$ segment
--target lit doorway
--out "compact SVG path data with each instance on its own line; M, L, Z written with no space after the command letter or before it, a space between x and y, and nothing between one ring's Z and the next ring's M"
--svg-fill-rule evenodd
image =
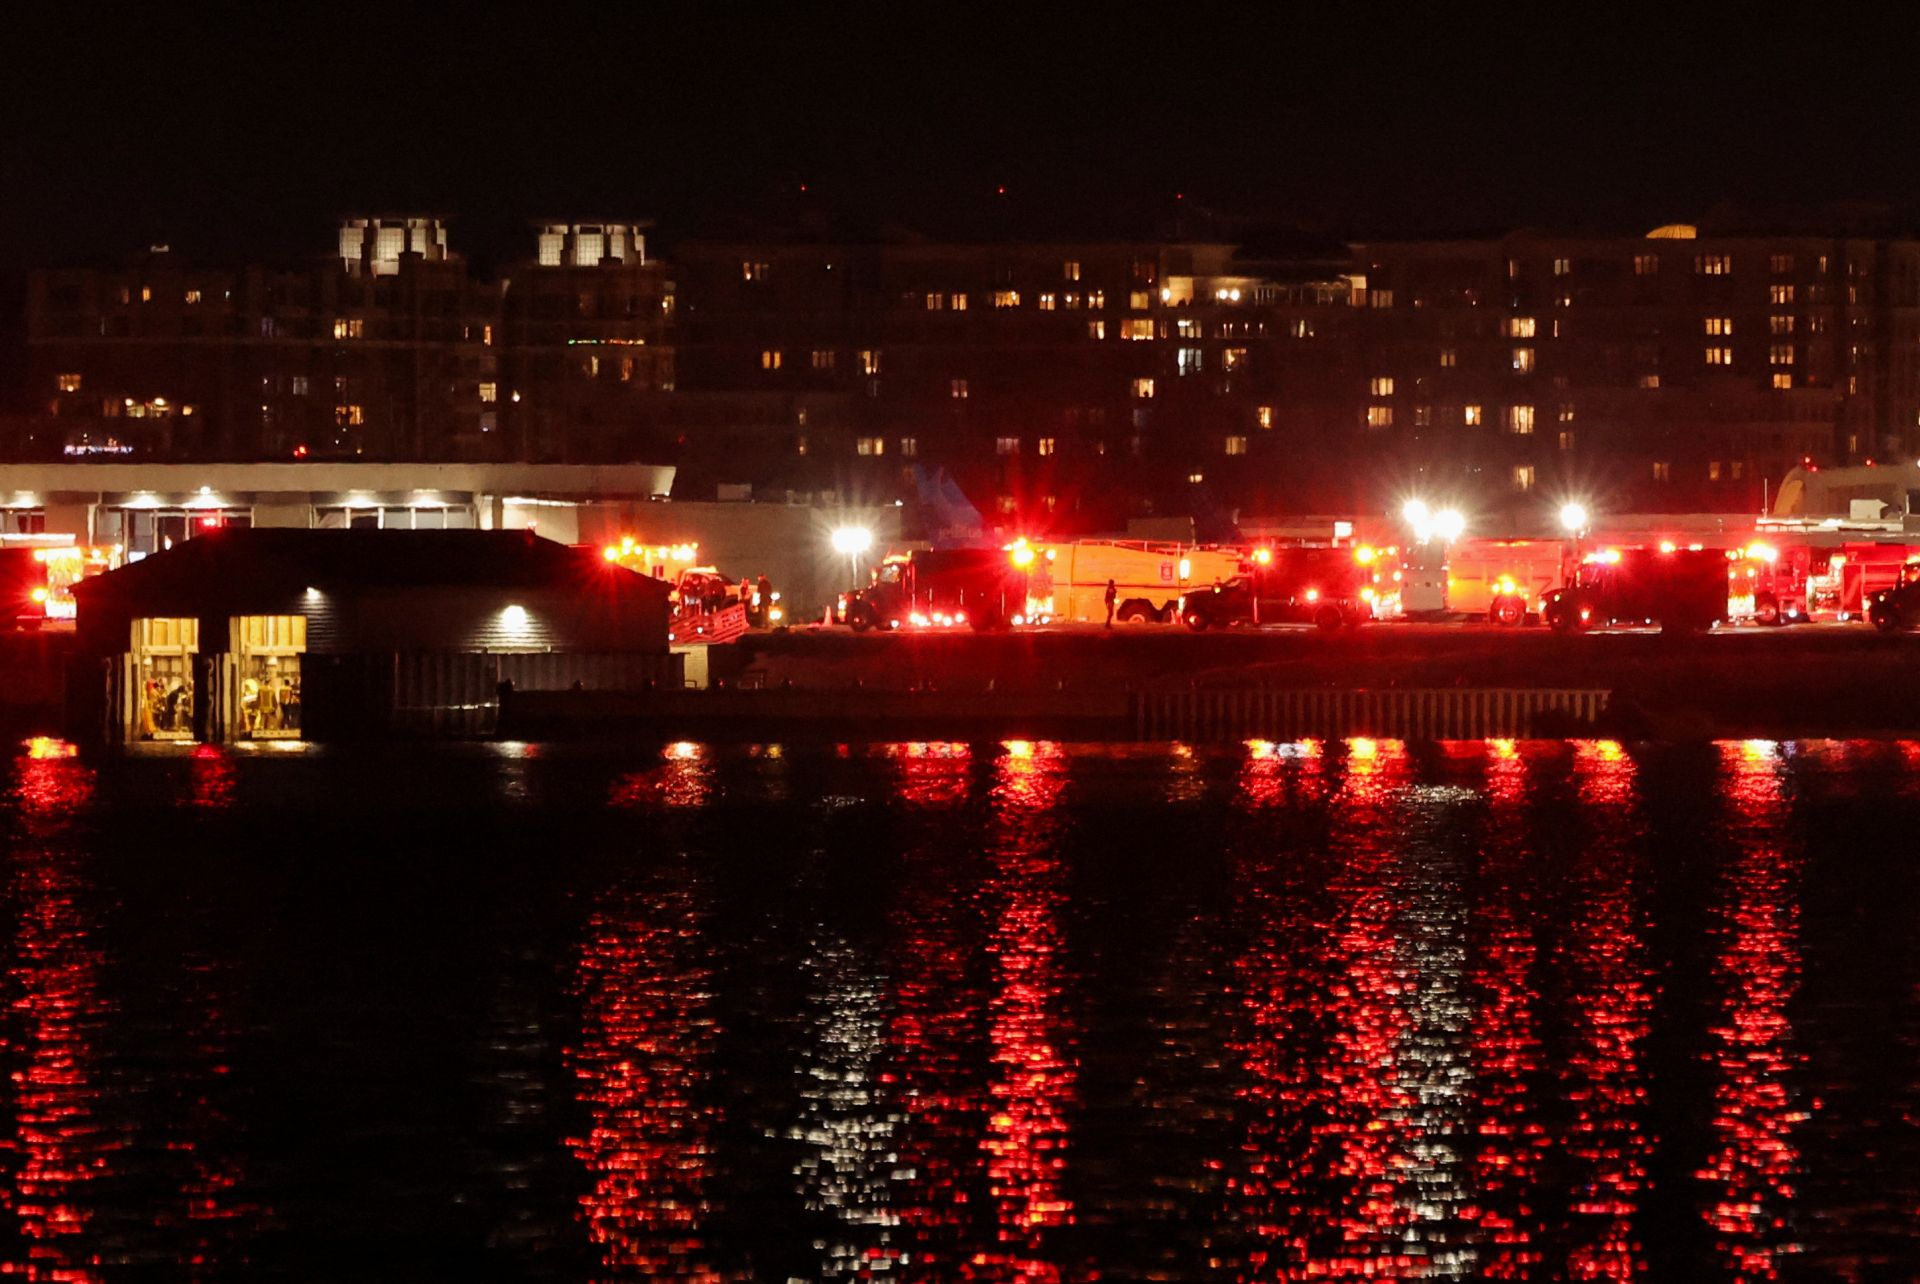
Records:
M306 648L306 617L293 615L235 617L233 643L238 682L235 739L300 739L302 710L301 661Z
M130 705L132 736L141 740L194 740L194 666L198 651L198 620L194 618L143 618L133 621L131 678L134 685Z

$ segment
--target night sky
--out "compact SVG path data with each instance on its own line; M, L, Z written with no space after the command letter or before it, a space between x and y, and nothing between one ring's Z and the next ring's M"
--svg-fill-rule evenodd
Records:
M333 218L346 211L438 210L454 220L454 245L481 261L525 252L529 217L653 218L659 248L684 235L749 235L784 226L842 235L910 227L945 236L1305 233L1328 238L1540 227L1627 231L1728 207L1800 215L1834 201L1883 206L1906 228L1920 204L1920 114L1913 109L1913 21L1870 22L1834 6L1780 11L1717 8L1718 20L1606 5L1573 20L1548 5L1474 9L1335 6L660 5L408 6L148 5L111 18L50 5L12 16L0 150L0 325L17 332L19 273L28 266L112 258L161 240L199 261L294 260L329 248Z

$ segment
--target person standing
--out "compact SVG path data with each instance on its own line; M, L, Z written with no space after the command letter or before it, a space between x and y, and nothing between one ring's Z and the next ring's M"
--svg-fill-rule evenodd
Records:
M1115 581L1110 578L1106 586L1103 597L1105 609L1105 628L1110 630L1113 626L1117 599L1117 586Z

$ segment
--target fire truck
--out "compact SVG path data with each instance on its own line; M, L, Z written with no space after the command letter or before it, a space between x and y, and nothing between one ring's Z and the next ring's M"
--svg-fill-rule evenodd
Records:
M1728 620L1771 626L1812 619L1816 586L1829 571L1831 553L1805 545L1755 543L1729 553Z
M1379 594L1373 582L1377 551L1369 547L1292 546L1256 548L1235 576L1221 584L1188 593L1181 603L1182 619L1195 632L1218 626L1288 622L1311 622L1326 631L1356 627L1371 617Z
M1559 540L1511 540L1474 539L1457 542L1449 552L1446 585L1449 610L1486 618L1496 625L1519 627L1535 614L1549 592L1565 582L1569 559L1568 544Z
M1661 624L1666 630L1683 631L1707 629L1726 618L1728 610L1728 551L1694 546L1682 549L1666 543L1657 548L1610 548L1585 555L1571 583L1547 592L1541 606L1542 619L1557 632L1573 633L1614 624Z
M120 548L53 545L35 536L32 543L0 545L0 620L0 628L36 629L50 621L72 621L77 613L72 588L82 580L107 571L117 564Z
M855 632L969 626L980 631L1004 629L1027 621L1029 569L1039 554L1022 543L1012 548L936 549L889 555L873 572L871 585L841 596L840 616Z
M1867 618L1879 631L1890 632L1910 628L1920 623L1920 558L1902 565L1898 582L1873 592L1867 604Z
M1117 593L1115 621L1128 624L1171 623L1177 618L1180 598L1195 586L1228 580L1241 571L1245 555L1240 549L1152 541L1084 540L1045 548L1044 557L1052 591L1043 612L1061 621L1098 623L1105 621L1105 593L1110 580ZM1039 587L1035 587L1036 605L1041 605Z

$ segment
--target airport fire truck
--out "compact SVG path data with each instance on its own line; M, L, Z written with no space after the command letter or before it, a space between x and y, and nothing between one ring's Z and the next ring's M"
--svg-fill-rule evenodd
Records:
M1548 592L1566 582L1571 550L1566 540L1514 540L1470 539L1457 542L1449 552L1447 568L1447 609L1483 618L1501 626L1517 627L1536 615Z
M933 549L890 555L874 570L870 586L841 596L840 617L857 632L919 628L969 627L982 631L1004 629L1026 621L1030 568L1040 554L1023 544L1010 548Z
M1130 624L1171 623L1177 618L1180 598L1196 585L1206 586L1228 580L1241 571L1245 554L1241 549L1162 542L1113 540L1081 540L1044 549L1045 571L1051 585L1050 598L1042 605L1040 587L1034 588L1036 606L1060 621L1101 623L1106 619L1105 594L1110 580L1116 588L1115 622Z
M1586 554L1570 583L1546 593L1541 608L1542 619L1557 632L1572 633L1615 624L1661 624L1665 629L1679 631L1704 630L1725 619L1728 611L1728 551L1694 546L1682 549L1666 543L1656 548L1610 548Z

